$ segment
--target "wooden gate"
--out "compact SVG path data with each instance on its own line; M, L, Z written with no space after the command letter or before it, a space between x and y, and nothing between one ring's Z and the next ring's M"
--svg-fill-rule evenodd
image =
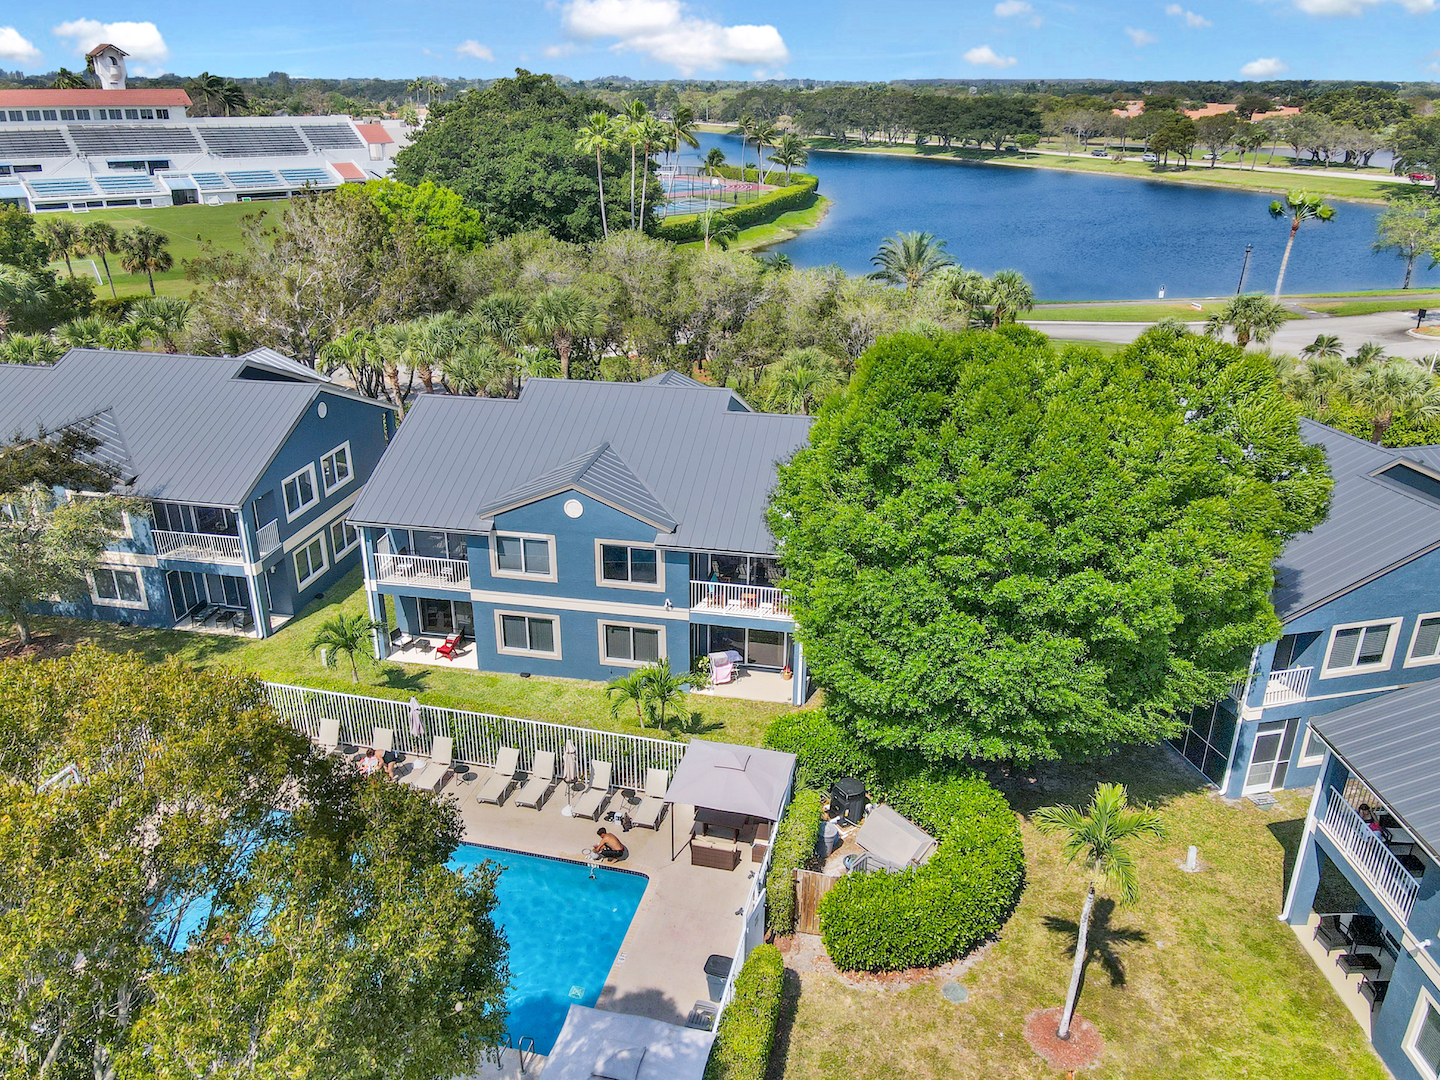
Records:
M796 902L796 932L816 935L820 933L818 910L820 900L841 878L805 870L795 870Z

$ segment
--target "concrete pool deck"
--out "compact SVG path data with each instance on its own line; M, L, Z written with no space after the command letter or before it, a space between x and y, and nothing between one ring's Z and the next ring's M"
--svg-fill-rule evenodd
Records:
M720 988L704 975L704 964L710 954L732 955L743 925L740 913L760 864L750 861L748 847L742 844L743 860L733 872L691 865L688 851L678 850L688 839L694 808L680 806L675 824L676 858L672 862L670 821L663 821L657 830L635 828L624 834L615 823L606 826L622 838L631 854L619 867L647 875L649 882L594 1008L636 1015L683 1026L695 1002L714 999ZM563 784L557 788L540 811L513 806L511 796L502 807L478 804L473 797L487 772L478 781L442 789L459 798L466 842L583 861L583 853L597 842L598 822L561 815L567 801Z

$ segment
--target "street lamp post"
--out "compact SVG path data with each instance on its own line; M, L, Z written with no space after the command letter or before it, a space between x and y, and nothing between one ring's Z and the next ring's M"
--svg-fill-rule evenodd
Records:
M1237 297L1241 293L1247 272L1252 250L1252 245L1247 243L1245 250L1243 266L1236 292Z

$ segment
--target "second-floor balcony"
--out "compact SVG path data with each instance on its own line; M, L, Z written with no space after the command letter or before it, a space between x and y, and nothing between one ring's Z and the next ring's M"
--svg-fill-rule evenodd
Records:
M1401 924L1407 923L1418 891L1419 882L1386 842L1384 830L1373 828L1333 786L1326 793L1324 812L1319 821L1320 828L1345 854L1349 862L1386 905Z
M277 519L259 527L257 534L257 542L259 554L262 558L280 546L279 525Z
M1303 702L1307 699L1309 683L1314 669L1310 667L1301 667L1270 672L1266 681L1263 707L1297 704Z
M244 563L244 558L241 540L238 535L232 535L174 531L155 529L152 534L158 558L208 563Z
M727 614L736 616L766 618L790 621L792 617L790 599L787 593L777 588L733 583L692 580L690 584L690 610L714 615Z
M376 553L374 557L376 583L409 585L466 590L470 589L470 569L468 560L435 558L408 555Z

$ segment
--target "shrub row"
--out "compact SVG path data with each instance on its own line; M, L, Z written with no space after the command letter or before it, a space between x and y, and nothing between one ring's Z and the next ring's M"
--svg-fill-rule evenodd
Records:
M805 781L824 788L842 774L863 778L873 800L886 802L939 840L938 850L924 866L896 873L847 874L822 900L819 912L824 944L833 962L842 969L875 971L934 966L964 954L1002 926L1013 907L1024 879L1024 853L1016 818L1002 796L976 771L958 767L916 766L911 755L871 752L820 710L807 710L778 719L766 734L765 744L797 754Z
M768 928L775 934L786 935L794 930L796 899L793 872L809 863L816 849L822 817L822 797L819 791L803 788L797 791L778 828L772 844L772 860L766 883Z
M705 1080L764 1080L778 1023L783 987L783 959L776 946L763 944L756 947L746 960L736 981L734 997L722 1015L704 1075Z
M736 180L742 179L749 182L757 182L763 178L766 183L782 188L801 183L803 179L810 178L809 174L791 173L788 177L782 169L770 169L762 176L754 166L745 166L743 179L740 168L736 166L723 165L714 170L721 176L727 179Z
M732 224L739 230L772 221L782 213L807 207L813 202L818 186L818 180L811 175L792 175L790 186L762 195L754 202L718 211L711 232L719 223ZM665 219L657 229L656 236L676 243L703 240L703 227L700 214Z

